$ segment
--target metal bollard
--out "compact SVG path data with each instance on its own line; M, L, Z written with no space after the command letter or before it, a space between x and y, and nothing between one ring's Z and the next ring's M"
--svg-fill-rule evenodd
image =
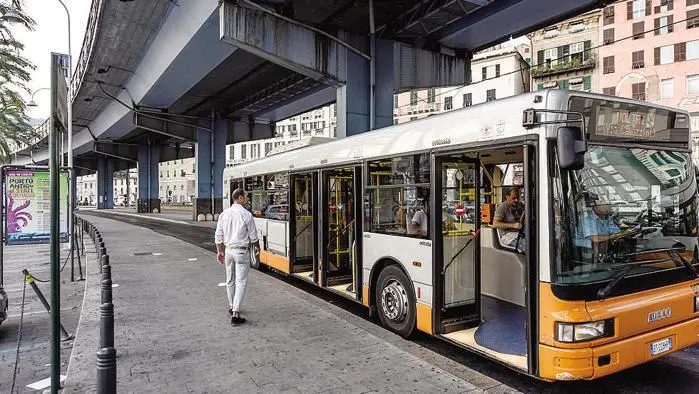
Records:
M114 347L114 305L110 302L105 302L100 307L100 348L109 347Z
M103 304L108 304L113 306L112 301L113 301L112 294L112 283L111 278L103 278L101 284L101 300ZM103 267L103 269L110 267Z
M117 392L116 388L117 384L117 379L116 350L112 347L100 349L97 353L97 392L105 394L113 394Z
M111 281L111 267L109 264L109 256L105 254L105 255L102 256L100 264L100 272L102 275L102 279L110 279Z

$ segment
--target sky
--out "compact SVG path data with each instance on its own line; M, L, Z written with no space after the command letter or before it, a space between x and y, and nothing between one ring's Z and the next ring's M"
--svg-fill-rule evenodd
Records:
M33 91L42 88L50 88L50 52L68 53L68 28L66 12L58 0L22 0L22 9L36 21L35 30L30 32L15 23L10 29L18 40L24 43L25 48L22 54L35 65L36 69L31 73L32 79L27 86ZM92 0L63 0L70 14L71 28L72 63L74 68L79 57ZM38 107L30 108L28 112L31 118L44 119L48 117L50 96L48 90L43 90L33 95ZM26 103L30 100L32 94L22 93ZM0 0L7 3L11 0Z

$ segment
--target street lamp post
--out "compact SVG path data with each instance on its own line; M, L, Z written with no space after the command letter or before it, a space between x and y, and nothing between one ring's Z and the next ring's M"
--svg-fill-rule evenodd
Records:
M38 105L35 100L34 97L36 94L37 93L44 90L50 90L50 88L49 88L43 87L45 88L40 88L32 92L30 101L27 104L28 107L37 107Z

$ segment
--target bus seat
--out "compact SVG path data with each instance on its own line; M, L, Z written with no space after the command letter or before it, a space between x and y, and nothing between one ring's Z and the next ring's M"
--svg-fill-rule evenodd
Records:
M525 255L516 253L506 249L499 248L499 243L496 229L483 227L480 234L481 250L481 292L486 295L516 304L516 305L525 306L526 265Z

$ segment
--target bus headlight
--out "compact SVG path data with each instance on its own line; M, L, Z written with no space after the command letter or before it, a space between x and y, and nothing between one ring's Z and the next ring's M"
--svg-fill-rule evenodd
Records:
M583 323L572 323L556 322L556 340L560 342L572 343L577 342L582 342L613 335L613 320L609 319L605 320Z

